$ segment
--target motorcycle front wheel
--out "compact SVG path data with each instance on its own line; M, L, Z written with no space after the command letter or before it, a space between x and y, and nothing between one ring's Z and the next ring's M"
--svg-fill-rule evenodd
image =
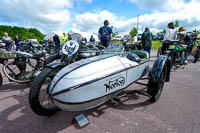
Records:
M34 113L35 113L41 116L50 116L56 113L60 110L53 102L51 98L49 97L48 92L48 87L50 84L54 76L60 69L61 68L53 69L49 68L45 68L34 80L31 86L29 93L29 102L30 106Z

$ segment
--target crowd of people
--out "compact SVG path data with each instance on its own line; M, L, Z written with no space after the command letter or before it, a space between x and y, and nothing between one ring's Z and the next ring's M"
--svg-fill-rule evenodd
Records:
M168 48L169 48L170 43L165 40L167 40L171 41L172 40L177 40L186 42L190 43L195 41L196 37L196 36L193 32L190 36L186 34L186 31L183 26L179 28L177 32L177 30L175 27L173 22L170 22L167 26L166 32L164 36L162 50L161 48L162 54ZM109 27L109 21L107 20L105 20L102 27L99 28L98 33L98 38L103 46L106 47L112 42L112 29L113 28ZM18 50L22 51L22 41L17 34L13 40L8 36L8 32L7 34L6 32L2 38L2 41L5 41L5 48L9 50L12 48L10 47L15 47L16 50ZM142 34L141 40L141 44L143 48L143 50L149 53L149 56L152 46L153 35L148 27L146 27L144 32ZM71 38L69 34L62 33L61 40L60 39L57 33L54 35L52 40L54 43L58 52L61 48L64 43L71 39ZM95 44L95 39L92 34L89 40L90 43ZM192 47L194 46L191 46L190 50L192 50ZM10 44L13 43L13 45Z
M22 47L21 43L22 45L22 40L20 39L18 35L17 34L13 40L12 41L11 37L8 36L8 33L4 33L4 36L2 38L2 42L6 43L5 44L5 48L8 50L11 50L13 46L13 49L19 50L18 49L21 51L22 51ZM14 43L13 44L13 45L10 44Z

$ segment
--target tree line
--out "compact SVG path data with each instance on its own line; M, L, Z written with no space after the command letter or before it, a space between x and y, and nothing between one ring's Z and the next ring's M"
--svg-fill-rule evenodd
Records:
M12 38L10 39L14 39L17 34L22 40L31 39L43 40L44 36L40 31L34 28L27 28L14 26L12 27L13 26L8 26L0 25L0 40L3 37L5 32L9 33L7 34Z

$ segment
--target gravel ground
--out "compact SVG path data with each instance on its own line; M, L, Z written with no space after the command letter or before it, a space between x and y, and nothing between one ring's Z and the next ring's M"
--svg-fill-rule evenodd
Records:
M53 116L49 117L41 117L33 113L29 106L28 99L29 85L22 85L11 83L4 77L4 85L0 89L0 133L53 133L57 132L62 133L199 133L200 131L200 62L195 64L191 63L192 59L192 55L189 60L189 64L183 69L176 69L171 72L171 81L165 84L164 90L160 100L152 104L147 97L139 95L133 95L123 98L121 103L116 106L113 105L109 102L98 108L83 112L71 112L61 111ZM90 124L81 129L77 129L72 124L73 117L81 113L84 113L90 121ZM135 89L141 87L141 86L134 84L127 89ZM155 56L156 52L152 51L153 56L151 58L151 62L155 61L156 57Z

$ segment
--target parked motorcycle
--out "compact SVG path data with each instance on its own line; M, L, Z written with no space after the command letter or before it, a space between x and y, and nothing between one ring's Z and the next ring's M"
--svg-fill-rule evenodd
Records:
M1 64L3 64L3 65L2 69L5 75L9 80L10 81L23 84L31 82L43 69L48 64L51 62L52 62L58 58L54 57L51 56L46 59L44 55L45 55L45 53L41 51L37 53L32 54L24 52L18 51L1 51L0 54Z
M102 54L100 49L98 48L102 48L102 46L98 45L97 46L91 45L89 45L84 41L81 42L81 37L76 34L77 38L72 35L71 35L73 39L76 39L77 41L72 40L67 42L63 47L62 49L63 53L62 57L62 61L58 63L54 63L48 64L46 68L35 78L31 86L29 94L29 102L31 107L33 111L39 114L44 112L45 114L40 114L42 115L46 115L46 112L49 115L53 114L59 110L49 98L48 93L48 87L53 79L53 78L57 73L59 71L63 68L72 63L80 60L96 56ZM124 45L118 44L113 44L116 46L110 45L107 49L103 50L106 54L111 52L115 52L124 51L124 47L121 47ZM78 67L78 64L75 64L72 69L75 67Z

